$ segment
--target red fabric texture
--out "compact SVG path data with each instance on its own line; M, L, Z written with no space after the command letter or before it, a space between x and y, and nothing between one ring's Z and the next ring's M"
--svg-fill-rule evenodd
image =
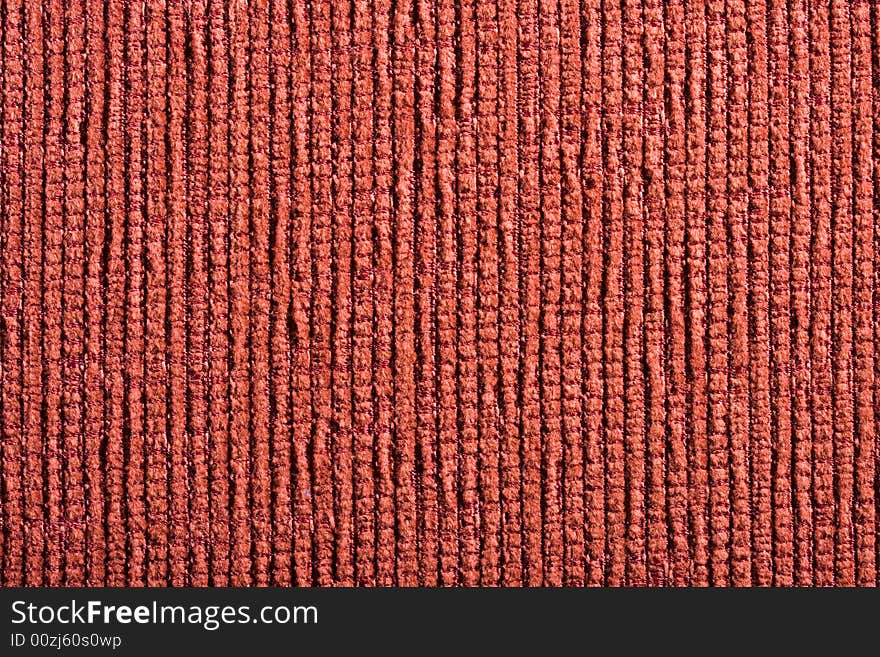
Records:
M880 29L877 5L863 0L411 0L145 0L5 0L0 7L0 309L0 522L0 581L5 585L876 585L880 302Z

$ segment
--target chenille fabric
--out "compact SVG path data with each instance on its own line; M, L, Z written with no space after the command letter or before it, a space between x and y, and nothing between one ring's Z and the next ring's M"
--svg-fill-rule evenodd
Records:
M0 5L0 578L3 586L498 585L876 585L880 308L880 23L877 5L866 0L160 0L4 0Z

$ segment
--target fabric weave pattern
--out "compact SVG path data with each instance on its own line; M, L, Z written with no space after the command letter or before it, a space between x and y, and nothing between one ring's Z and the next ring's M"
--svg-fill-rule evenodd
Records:
M0 6L0 309L0 582L5 585L549 585L877 585L880 265L880 9L866 0L348 0L5 0Z

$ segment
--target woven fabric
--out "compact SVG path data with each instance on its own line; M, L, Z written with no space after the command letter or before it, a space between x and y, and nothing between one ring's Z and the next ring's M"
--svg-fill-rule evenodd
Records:
M0 308L0 468L0 576L4 585L876 585L880 353L880 11L868 0L251 0L4 0L0 6Z

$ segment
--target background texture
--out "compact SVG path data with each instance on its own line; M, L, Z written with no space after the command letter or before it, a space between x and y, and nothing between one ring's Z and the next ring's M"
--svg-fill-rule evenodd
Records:
M2 584L374 585L877 584L880 264L880 9L866 0L252 0L3 0L0 4L0 215Z

